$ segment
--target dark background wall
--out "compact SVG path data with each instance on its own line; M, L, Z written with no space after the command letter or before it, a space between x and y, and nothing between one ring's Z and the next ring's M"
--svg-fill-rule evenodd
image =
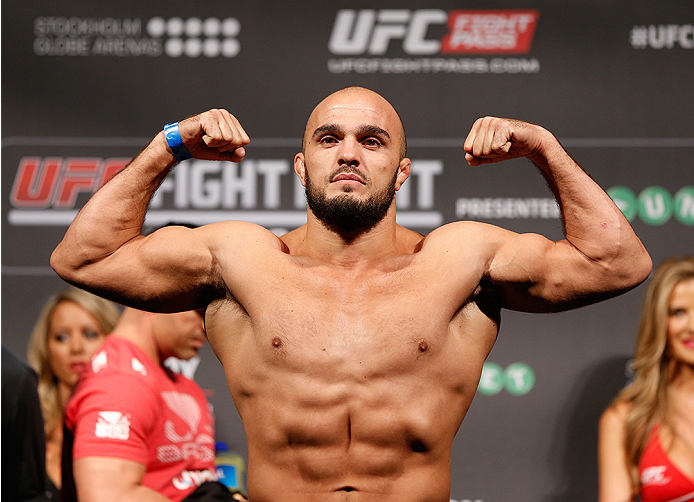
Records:
M690 0L629 2L523 0L415 2L411 0L345 3L122 1L13 2L2 3L2 342L23 356L28 337L43 300L64 284L49 270L48 259L72 218L103 178L136 154L163 125L215 106L227 108L238 117L253 140L241 167L193 161L182 163L160 191L147 220L154 225L172 220L205 223L221 219L247 219L282 233L305 222L304 202L290 165L307 117L314 105L334 89L361 84L384 94L402 114L415 170L398 200L401 223L423 232L455 219L477 219L521 232L534 231L555 239L562 237L555 206L539 173L525 160L472 169L464 161L461 146L474 118L494 114L540 123L555 133L572 155L615 198L657 263L669 256L694 252L694 99L694 5ZM579 310L552 316L504 312L500 337L486 364L480 390L454 443L451 499L463 501L584 501L596 498L596 428L599 415L626 380L624 368L630 355L645 285L621 297ZM205 347L195 379L212 393L220 438L245 455L245 438L216 357ZM443 41L450 34L463 42L448 53Z

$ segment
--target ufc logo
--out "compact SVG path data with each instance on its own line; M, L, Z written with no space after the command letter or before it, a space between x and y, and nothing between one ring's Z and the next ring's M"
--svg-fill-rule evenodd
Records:
M129 159L125 158L117 158L103 159L99 158L23 157L20 161L10 197L11 202L14 207L46 208L52 206L58 208L74 208L79 193L83 192L92 193L112 177L126 165Z
M361 10L344 9L338 11L329 42L329 49L333 54L342 55L354 55L367 53L373 55L384 55L388 49L391 40L402 40L402 47L405 53L412 55L429 55L439 53L441 46L440 40L426 40L426 34L430 25L446 24L448 20L448 13L442 10L426 9L412 11L403 9Z

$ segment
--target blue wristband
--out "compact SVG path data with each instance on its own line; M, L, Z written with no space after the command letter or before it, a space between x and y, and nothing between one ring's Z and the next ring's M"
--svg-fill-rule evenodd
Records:
M164 132L167 143L177 161L180 162L184 160L192 158L192 156L184 144L180 135L178 124L178 122L164 125Z

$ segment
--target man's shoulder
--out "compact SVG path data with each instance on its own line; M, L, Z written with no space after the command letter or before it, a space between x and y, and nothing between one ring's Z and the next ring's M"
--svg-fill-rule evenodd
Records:
M509 232L500 227L482 222L466 220L462 221L457 221L445 224L435 229L425 236L424 241L426 245L441 243L462 242L469 245L489 241L490 237L496 237Z
M211 249L221 251L237 248L242 248L246 250L257 251L263 248L272 249L280 249L284 246L281 239L271 231L264 227L257 224L243 221L231 220L206 225L197 229L202 232L209 244Z
M96 409L111 409L117 404L127 407L144 408L157 402L159 393L157 379L152 377L155 373L154 369L143 354L136 350L131 342L111 334L100 350L92 357L89 367L82 375L68 403L66 411L68 422L73 423L80 414Z
M91 357L89 368L85 375L83 375L83 379L99 379L104 378L108 375L109 379L113 378L117 375L139 379L149 380L151 369L153 362L143 353L135 347L133 343L125 339L112 334L107 339L103 346Z
M261 235L271 239L277 239L276 235L265 227L255 223L238 220L227 220L208 224L198 228L196 230L217 238L231 237L254 237Z
M443 225L439 227L432 232L477 232L482 233L489 232L504 231L501 227L480 221L470 220L458 220Z

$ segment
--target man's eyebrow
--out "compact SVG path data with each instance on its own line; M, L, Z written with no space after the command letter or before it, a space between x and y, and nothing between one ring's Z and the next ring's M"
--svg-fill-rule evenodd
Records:
M344 129L337 124L327 124L319 127L314 131L312 135L312 140L319 136L325 133L330 133L340 135L344 135Z
M358 127L356 133L358 137L369 136L380 136L390 141L390 136L387 131L375 125L366 124ZM317 128L312 135L312 139L326 133L344 136L345 132L341 126L337 124L327 124Z
M373 125L361 125L357 131L357 135L361 137L366 136L380 136L389 140L391 139L389 133L385 130L377 126Z

